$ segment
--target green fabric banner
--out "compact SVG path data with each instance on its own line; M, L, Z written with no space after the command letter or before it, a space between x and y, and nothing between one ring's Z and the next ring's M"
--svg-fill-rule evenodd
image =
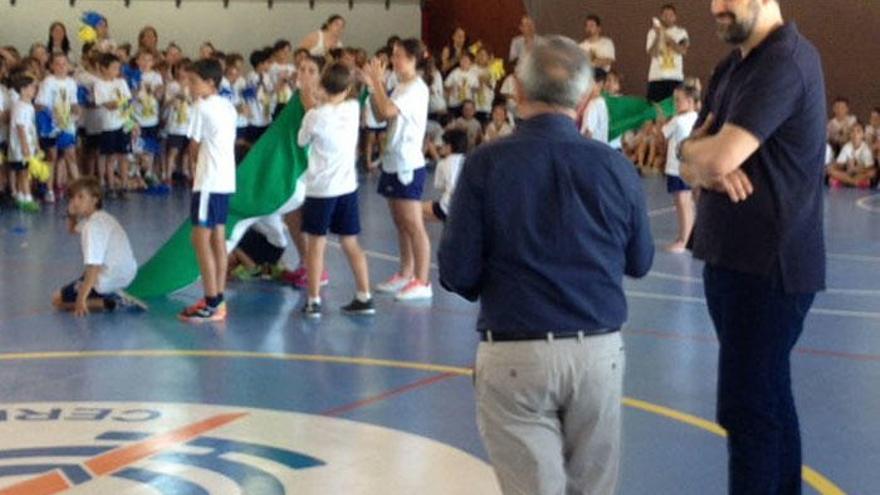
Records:
M254 145L237 169L236 174L236 192L231 199L227 228L227 238L237 242L246 229L236 227L242 220L257 218L280 212L282 207L292 208L291 201L297 191L297 184L307 167L307 157L305 149L297 145L297 137L305 111L298 92L265 133ZM126 291L137 298L152 298L166 295L190 285L198 279L200 274L194 250L190 239L192 228L188 217L168 241L159 249L151 259L141 266L135 279Z
M644 98L632 96L615 96L605 95L606 103L608 108L610 124L609 133L609 140L613 140L621 136L626 132L632 130L638 130L645 122L656 119L657 115L655 105ZM658 104L667 118L675 114L674 98L670 97Z

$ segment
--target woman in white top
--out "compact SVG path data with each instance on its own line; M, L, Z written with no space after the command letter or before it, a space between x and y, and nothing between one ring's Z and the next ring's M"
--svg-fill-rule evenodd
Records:
M324 57L331 48L343 48L342 38L346 25L346 21L342 16L334 14L322 25L320 30L311 33L301 42L300 47L309 51L310 55L320 57Z
M420 201L426 176L423 144L426 130L429 101L429 89L417 72L417 65L425 59L423 46L418 39L408 39L398 43L393 47L392 62L398 83L390 96L385 89L385 64L374 58L365 69L364 75L371 91L370 103L378 120L384 120L389 122L388 141L382 160L382 176L379 182L379 193L386 197L398 232L400 255L400 271L386 282L376 287L379 292L396 293L396 300L408 300L429 299L433 296L429 279L430 257L430 242L423 221Z

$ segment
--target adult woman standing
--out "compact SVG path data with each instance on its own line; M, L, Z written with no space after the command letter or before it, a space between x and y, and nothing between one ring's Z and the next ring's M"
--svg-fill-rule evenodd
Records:
M309 51L312 56L324 57L331 48L343 48L342 38L345 29L346 21L342 16L334 14L322 25L320 30L311 33L301 42L300 47Z
M56 53L63 53L69 57L71 48L65 25L60 20L52 23L49 29L47 47L49 54Z
M154 53L158 53L158 42L159 40L157 30L152 26L148 25L141 29L138 36L138 51L146 51Z
M396 44L392 53L392 63L398 82L390 96L386 91L386 63L374 58L365 69L364 75L371 92L370 103L377 120L389 122L388 141L382 160L382 175L379 182L379 193L387 198L394 222L397 229L400 253L400 271L376 288L379 292L396 293L396 300L419 300L432 298L432 290L429 278L430 256L430 242L423 221L420 202L426 176L424 156L422 150L426 130L429 101L429 89L417 72L417 65L425 59L424 47L418 39L407 39Z
M445 76L458 66L461 56L467 50L468 39L466 31L460 26L455 28L450 38L450 42L443 49L441 53L441 73Z

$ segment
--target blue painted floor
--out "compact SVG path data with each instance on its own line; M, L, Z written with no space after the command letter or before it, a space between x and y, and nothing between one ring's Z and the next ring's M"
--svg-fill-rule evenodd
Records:
M393 474L419 460L419 450L404 441L413 434L462 454L434 464L448 468L446 482L421 487L420 493L459 493L454 480L461 459L486 460L475 424L471 381L460 369L472 365L476 343L476 307L436 287L433 304L403 304L378 296L378 315L372 319L348 318L336 309L350 299L355 288L340 250L327 250L331 282L322 295L330 312L319 322L304 321L298 314L302 293L270 282L233 283L228 292L230 317L224 325L193 327L178 322L174 314L201 294L198 285L152 304L149 313L96 315L81 319L54 312L49 305L50 292L80 275L81 261L78 239L66 233L62 205L34 214L0 210L0 487L28 477L10 467L10 450L64 443L63 432L80 427L89 404L104 403L118 415L131 403L156 412L180 403L300 413L292 424L315 424L303 438L268 420L254 421L238 438L262 439L318 459L328 467L308 469L278 485L290 493L344 493L327 489L344 478L323 469L348 462L320 449L343 441L368 451L378 464L360 464L345 493L413 493L403 478ZM880 396L874 393L880 377L880 197L867 191L833 190L826 195L829 291L819 296L794 356L794 385L802 422L805 464L823 478L806 486L806 493L837 487L846 493L880 493ZM652 274L642 281L627 281L631 318L624 333L627 349L626 397L713 421L717 345L702 297L701 266L688 256L658 252ZM726 453L723 438L688 423L637 407L625 407L625 448L620 494L724 494ZM135 195L106 207L125 225L139 261L144 262L166 239L188 212L188 195L178 192L166 198ZM395 273L396 235L384 201L375 194L375 179L366 179L361 191L363 245L369 252L373 284ZM209 490L177 481L155 457L152 476L136 470L110 476L123 485L81 483L76 493L234 493L218 478ZM651 176L644 181L658 247L672 239L677 227L662 180ZM398 439L379 448L358 446L357 434L341 434L350 422L322 423L322 418L353 420L360 429L373 424ZM246 488L248 476L236 478L243 493L274 493L271 488ZM485 464L477 461L473 476L486 478ZM432 241L439 239L440 227L431 227ZM204 479L218 476L202 465ZM43 440L41 427L57 436ZM359 358L335 363L330 357ZM476 493L492 493L469 484ZM450 367L425 367L413 362Z

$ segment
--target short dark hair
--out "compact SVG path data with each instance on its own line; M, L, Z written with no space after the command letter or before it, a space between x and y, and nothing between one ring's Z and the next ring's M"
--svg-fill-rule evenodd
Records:
M269 59L270 55L266 50L260 49L252 52L249 58L250 63L253 67L255 69L261 64L265 62Z
M451 147L453 154L463 154L467 152L468 146L468 139L467 132L461 129L450 129L443 134L443 142Z
M98 66L102 68L106 68L110 67L114 63L121 63L121 61L115 54L109 53L103 53L98 57L97 62Z
M103 205L103 193L101 185L97 178L90 176L84 176L73 181L68 187L68 193L69 197L73 197L81 191L85 192L91 196L97 199L96 209L102 209Z
M675 88L675 91L681 92L687 97L692 99L696 102L700 101L701 96L699 88L693 85L685 84L681 84Z
M10 89L12 89L18 93L25 88L36 82L36 78L30 73L26 71L18 71L10 75L8 79Z
M314 63L318 68L318 72L322 71L326 63L326 58L320 57L310 55L303 60L308 61Z
M668 4L664 4L661 8L661 12L668 10L675 12L673 13L677 13L677 9L674 4L670 3L666 3Z
M283 39L279 39L273 46L273 54L277 53L285 49L293 47L290 41Z
M294 55L295 57L300 55L301 54L310 55L310 51L304 48L299 48L294 51Z
M199 78L205 81L209 81L213 83L215 88L219 88L222 80L223 74L221 64L217 60L210 58L206 59L202 59L193 63L191 71L198 75Z
M848 98L841 96L839 96L835 98L833 103L844 103L848 105L850 105L850 101Z
M244 60L241 54L237 53L231 53L226 56L225 62L227 67L240 63L243 63Z
M352 85L353 81L352 72L346 65L337 62L328 66L323 72L320 83L323 88L330 95L336 95L348 91Z
M602 22L599 16L594 14L591 14L586 17L585 23L589 21L591 21L595 22L597 26L602 26Z
M594 82L598 84L603 83L607 80L608 72L604 69L600 67L594 67L593 74Z

